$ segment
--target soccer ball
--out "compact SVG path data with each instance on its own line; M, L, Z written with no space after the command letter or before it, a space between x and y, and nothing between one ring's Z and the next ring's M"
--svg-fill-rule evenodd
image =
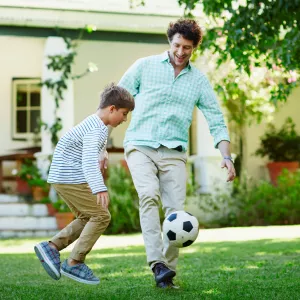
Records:
M164 238L168 240L171 245L180 248L190 246L196 239L198 235L199 229L199 225L198 220L194 216L187 212L183 211L175 211L166 217L163 223L163 230Z

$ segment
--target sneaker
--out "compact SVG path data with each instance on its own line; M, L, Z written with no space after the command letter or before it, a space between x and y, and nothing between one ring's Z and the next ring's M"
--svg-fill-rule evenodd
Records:
M71 266L68 265L67 260L65 260L62 264L61 268L61 272L63 275L68 277L74 280L82 283L95 285L100 283L100 279L95 276L94 276L92 271L86 264L82 263Z
M157 284L170 278L170 279L174 277L176 274L175 272L171 270L162 263L156 263L152 269L154 274L155 280Z
M168 288L175 289L179 289L179 286L177 286L173 283L172 279L168 279L166 280L161 282L156 285L158 287L164 289Z
M60 263L61 265L60 258L60 252L55 249L49 246L49 242L45 241L36 245L34 248L36 254L42 264L42 265L46 271L53 279L58 280L59 280L61 276L60 271Z

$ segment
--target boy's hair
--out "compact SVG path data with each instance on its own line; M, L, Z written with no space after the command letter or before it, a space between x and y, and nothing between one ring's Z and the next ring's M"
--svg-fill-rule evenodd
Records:
M201 44L203 36L203 34L202 30L199 25L195 20L189 19L185 19L181 18L174 23L170 23L167 32L167 36L169 41L172 42L173 36L177 33L178 33L184 37L185 39L193 41L193 46L196 47Z
M113 83L112 83L105 87L105 88L101 94L100 97L100 103L98 109L102 109L107 107L113 105L118 109L123 108L127 108L131 111L134 110L135 104L133 96L125 89L119 86L117 86Z

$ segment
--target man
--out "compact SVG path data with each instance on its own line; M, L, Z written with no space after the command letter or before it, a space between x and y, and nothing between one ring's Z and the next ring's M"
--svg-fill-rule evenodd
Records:
M189 62L190 57L202 40L202 32L197 22L193 20L182 19L169 25L167 34L171 49L162 54L139 59L129 68L118 84L129 91L135 98L136 107L124 140L125 155L140 201L140 219L147 257L147 261L154 274L155 281L158 287L175 287L172 280L175 275L179 252L177 248L170 247L166 241L162 241L159 213L159 201L161 200L164 213L167 215L176 210L183 210L186 193L186 154L188 138L188 130L191 123L193 110L196 105L203 113L209 125L210 131L214 139L215 147L219 148L223 158L221 166L228 169L228 181L232 181L235 176L235 170L231 159L229 145L229 137L223 117L213 91L206 77Z

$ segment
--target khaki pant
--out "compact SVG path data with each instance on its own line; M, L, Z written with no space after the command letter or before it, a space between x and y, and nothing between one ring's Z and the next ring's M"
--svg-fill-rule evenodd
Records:
M104 209L101 205L97 205L96 196L92 194L88 184L52 184L60 197L64 200L76 217L77 218L51 239L52 244L53 243L61 250L65 248L76 240L77 241L71 253L70 258L83 262L86 256L90 251L100 236L105 230L109 224L111 216L108 210Z
M139 196L140 216L141 225L147 257L147 261L151 268L158 262L163 262L171 269L175 271L178 259L179 252L178 248L171 247L167 241L162 239L159 212L159 201L161 200L163 209L165 216L177 210L183 210L186 193L186 154L163 146L156 149L144 146L135 146L129 145L125 150L125 157L133 179L134 184Z

